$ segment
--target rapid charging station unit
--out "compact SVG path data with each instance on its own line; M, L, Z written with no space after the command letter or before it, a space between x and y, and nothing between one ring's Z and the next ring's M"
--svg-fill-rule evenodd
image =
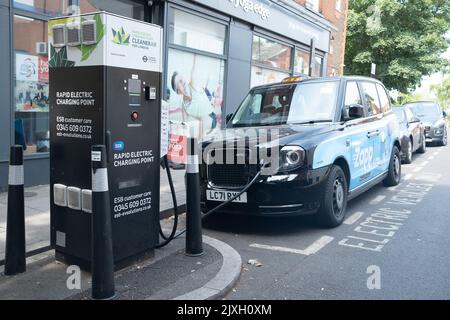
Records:
M114 260L116 267L126 265L141 255L152 254L158 242L159 220L159 179L162 51L162 30L159 26L103 12L54 19L49 21L50 113L51 140L50 145L51 243L56 252L56 259L68 264L76 264L85 269L89 269L91 260L91 216L92 212L91 145L105 144L107 148L108 160L108 184L110 195Z

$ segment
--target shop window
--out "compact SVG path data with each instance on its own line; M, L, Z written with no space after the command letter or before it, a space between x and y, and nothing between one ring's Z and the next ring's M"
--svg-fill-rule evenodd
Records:
M262 37L254 36L253 41L252 53L252 57L253 63L265 65L274 68L288 70L288 72L291 68L291 47L282 44L277 42L266 39Z
M264 68L256 66L252 66L251 83L251 87L272 83L281 82L284 78L289 77L290 74L286 72L282 72Z
M13 2L15 8L39 14L44 14L50 16L58 16L72 14L97 12L102 10L141 20L143 20L145 16L145 9L144 5L127 0L14 0Z
M66 11L68 1L62 0L14 0L13 3L15 8L36 13L44 14L49 15L63 15Z
M319 77L323 76L323 70L324 58L319 56L315 56L315 61L312 76L315 77Z
M215 54L223 55L225 50L226 30L226 26L192 14L190 14L180 10L172 10L171 13L172 14L169 33L169 43Z
M311 10L318 12L319 12L319 0L307 0L306 3L306 7Z
M14 102L15 118L14 123L16 144L23 145L25 153L49 152L49 131L48 112L49 108L48 99L49 91L48 80L47 29L47 22L19 16L14 16L14 47L15 51L14 93Z
M212 132L216 129L220 129L222 125L223 88L225 69L225 60L175 49L170 49L168 57L167 83L166 98L170 108L170 120L175 123L187 123L190 130L198 137L202 137ZM171 128L171 134L177 134L176 130L172 130L177 128ZM180 130L185 130L188 128L178 128Z
M297 73L308 75L309 73L309 68L310 56L309 52L308 52L304 50L295 50L294 68L294 72Z

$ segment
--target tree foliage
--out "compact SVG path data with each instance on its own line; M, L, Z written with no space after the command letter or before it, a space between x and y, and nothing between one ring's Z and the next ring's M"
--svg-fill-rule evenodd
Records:
M390 89L396 89L401 92L405 92L416 87L420 82L422 77L441 70L448 65L448 61L440 57L450 44L450 40L445 36L450 29L450 1L446 0L349 0L348 27L345 62L346 66L345 73L350 75L370 75L371 63L375 63L377 67L377 77Z
M443 108L445 109L449 109L450 107L450 75L447 75L447 76L442 83L438 85L434 85L431 87L432 91L436 94L438 101Z

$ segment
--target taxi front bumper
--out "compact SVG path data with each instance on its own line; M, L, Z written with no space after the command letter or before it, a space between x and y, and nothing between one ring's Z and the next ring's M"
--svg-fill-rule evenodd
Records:
M247 203L239 203L233 202L220 209L220 212L245 215L284 216L302 215L313 214L317 212L320 206L324 193L325 182L330 171L331 165L316 169L302 169L295 172L271 176L262 177L259 181L255 182L247 191ZM230 191L238 192L246 186L238 188L230 188L212 185L205 176L201 178L201 203L203 212L207 212L223 202L207 200L206 194L207 190Z

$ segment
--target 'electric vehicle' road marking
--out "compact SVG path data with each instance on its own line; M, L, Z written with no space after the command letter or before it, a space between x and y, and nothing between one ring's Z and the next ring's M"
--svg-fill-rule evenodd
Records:
M355 212L355 213L348 217L343 223L347 225L351 225L353 224L361 218L364 214L364 212Z
M316 253L324 247L329 243L334 240L334 238L329 236L323 236L317 240L312 244L305 249L303 250L296 249L284 247L267 245L259 244L253 243L255 244L250 244L250 247L262 249L282 252L298 254L304 255L308 256Z
M385 195L380 195L376 197L372 200L370 202L371 205L375 205L378 204L383 201L386 197Z

